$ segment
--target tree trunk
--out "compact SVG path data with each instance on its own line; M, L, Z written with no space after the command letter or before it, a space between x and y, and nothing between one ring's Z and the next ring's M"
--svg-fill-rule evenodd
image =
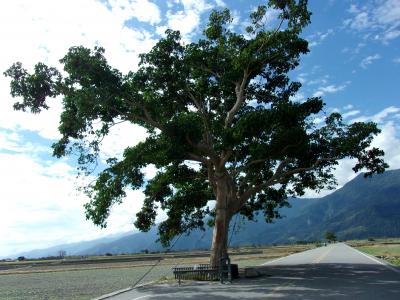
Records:
M229 223L230 219L227 214L227 210L223 208L219 208L221 209L217 209L215 223L213 233L210 262L211 265L216 266L220 264L222 258L226 257L227 252L228 240Z
M216 214L213 235L211 250L210 265L216 266L220 264L222 258L226 257L228 244L228 240L229 224L232 217L231 209L228 204L232 204L231 198L233 190L230 184L229 178L225 177L220 179L217 183L216 208Z

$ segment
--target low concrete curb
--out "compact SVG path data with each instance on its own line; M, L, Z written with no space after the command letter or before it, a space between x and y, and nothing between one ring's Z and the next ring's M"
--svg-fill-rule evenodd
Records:
M156 283L158 281L152 281L138 285L134 287L129 287L124 289L118 290L108 294L103 295L99 297L98 297L91 300L101 300L105 299L110 298L117 295L130 291L134 289L142 287Z

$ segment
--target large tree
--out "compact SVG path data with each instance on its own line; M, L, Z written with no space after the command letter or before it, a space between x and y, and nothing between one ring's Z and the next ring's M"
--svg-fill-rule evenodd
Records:
M79 168L88 172L99 154L101 141L113 125L122 122L137 124L147 129L148 137L143 141L124 150L122 159L112 158L107 161L108 165L97 174L97 179L85 188L91 202L86 204L86 217L104 228L111 206L122 201L128 189L144 189L145 199L134 225L144 232L153 227L158 209L166 211L167 219L158 225L161 243L167 244L176 236L196 228L204 228L207 219L214 226L212 246L211 263L216 265L226 253L229 224L233 216L239 213L251 219L256 211L263 211L267 222L277 216L279 208L287 204L287 196L302 196L306 189L317 190L335 185L333 170L341 158L355 158L357 162L353 171L366 170L368 175L383 172L387 166L382 159L383 151L370 147L373 136L379 133L376 124L358 122L346 126L338 113L327 114L323 125L314 122L315 117L324 115L322 98L312 97L302 101L292 100L302 85L289 79L288 73L299 65L300 56L309 52L307 41L301 38L301 31L311 21L306 0L271 0L251 14L245 34L233 32L229 10L211 12L203 37L196 42L184 44L178 31L167 30L165 38L159 40L149 53L142 54L138 71L124 75L107 63L103 48L72 47L60 61L64 66L64 74L39 62L31 75L18 62L4 73L11 78L11 95L23 99L13 105L16 110L29 110L35 114L48 107L48 98L62 95L63 107L59 128L62 138L53 145L54 155L58 157L78 153ZM270 30L266 28L269 8L279 11L276 27ZM152 163L159 169L154 179L145 181L142 169ZM208 206L209 200L215 200L215 205Z

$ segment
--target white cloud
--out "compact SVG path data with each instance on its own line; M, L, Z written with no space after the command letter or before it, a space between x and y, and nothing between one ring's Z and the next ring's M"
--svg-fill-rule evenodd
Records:
M318 88L318 89L315 93L314 91L313 97L320 97L328 93L335 93L341 91L345 89L347 85L347 83L339 86L333 85L331 85L327 86Z
M15 132L10 132L0 131L0 150L14 151L19 150L19 146L18 144L21 140L21 138L19 134Z
M329 77L325 76L324 78L320 78L308 81L307 84L308 85L317 85L315 84L322 85L326 85L328 82L327 78Z
M106 136L104 138L101 145L101 158L105 160L105 159L115 157L119 159L122 158L123 151L129 146L134 146L140 141L145 139L148 135L144 128L130 123L125 122L115 126L111 128L109 134Z
M155 175L156 175L158 170L155 166L154 164L150 164L140 170L145 174L145 180L149 180L153 179Z
M302 84L305 84L307 81L307 79L306 79L308 75L307 73L302 73L298 74L298 75L296 79L298 81Z
M386 24L390 26L397 25L399 25L400 19L400 4L398 0L388 0L386 1L381 1L381 4L377 6L375 11L374 14L376 19L382 24Z
M360 111L358 110L351 110L353 111L349 111L343 114L342 115L343 119L347 119L346 118L354 116L360 113Z
M216 5L220 7L226 7L227 6L225 2L222 0L214 0Z
M361 116L351 120L351 123L356 122L362 122L371 121L379 124L386 120L388 122L394 115L395 119L397 115L400 111L400 107L390 106L375 114L371 116Z
M365 2L362 7L352 4L348 11L352 16L344 21L344 26L353 31L367 33L366 38L372 37L374 39L379 40L386 44L400 36L400 1L396 0L371 0Z
M345 24L349 26L351 29L360 30L366 29L372 26L372 22L369 19L368 13L366 12L360 12L356 14L353 19L349 19L344 22L346 22Z
M30 153L31 157L36 159L39 155L51 155L51 148L40 143L27 140L17 132L13 132L0 130L0 151L5 152L12 152L20 154Z
M205 0L180 0L180 1L184 7L184 10L188 11L191 10L195 10L201 13L208 10L212 9L215 6Z
M333 29L329 29L325 32L318 32L314 34L309 36L307 39L309 41L309 45L310 47L314 47L320 44L328 37L334 34L334 30Z
M218 1L214 4L213 4L205 0L178 0L174 3L183 7L183 10L181 9L177 11L169 10L166 15L167 19L167 24L158 26L157 29L157 33L162 34L168 28L175 30L179 30L183 36L183 40L187 42L197 33L199 32L199 27L201 19L201 15L215 7L215 5L219 6L223 6L224 2ZM169 7L172 8L173 4Z
M108 228L101 230L85 219L83 204L89 200L76 190L77 182L75 176L74 168L69 165L64 161L45 161L37 159L33 159L31 153L16 153L6 154L0 152L1 168L8 171L0 176L2 184L1 198L2 212L0 222L0 256L27 250L33 248L47 247L56 243L63 243L100 237L109 234L133 230L133 216L140 209L144 195L139 191L129 191L127 199L119 206L115 206L108 221Z
M198 11L194 10L186 10L188 11L169 12L167 13L168 23L167 28L175 30L179 30L184 37L189 39L195 32L197 30L200 23L200 15Z
M155 4L147 0L109 0L108 3L111 7L113 13L119 15L126 21L131 20L129 19L135 18L142 22L147 22L152 25L157 24L161 21L161 13L159 7Z
M359 54L362 49L367 46L367 44L363 42L361 42L357 44L356 47L349 48L347 47L343 49L342 48L342 53L349 53L354 55Z
M70 46L81 45L92 47L99 44L107 48L106 55L111 65L125 72L137 68L139 53L148 51L155 42L150 33L140 29L133 29L126 26L125 23L136 4L130 1L130 7L119 13L115 13L99 2L93 0L81 1L19 1L1 1L0 6L0 38L3 43L0 61L0 70L5 71L14 61L22 61L24 65L30 69L37 61L43 61L51 65L59 66L58 60L64 56ZM37 132L43 137L53 139L60 138L57 130L59 118L62 107L59 99L50 102L51 110L43 112L39 116L13 111L12 104L16 101L9 96L8 80L2 79L0 83L0 127L13 130L24 129Z
M394 30L392 31L388 31L386 32L382 35L376 35L374 39L381 40L385 43L388 43L388 41L395 39L400 36L400 30Z
M357 175L352 169L356 163L356 159L342 159L344 160L340 160L338 166L337 165L334 172L333 172L335 177L337 181L337 185L335 189L333 190L321 190L319 193L315 191L311 190L307 190L305 195L303 196L306 198L316 198L323 197L330 194L336 190L337 189L339 189L348 182L356 177Z
M400 169L400 140L398 132L399 132L399 127L393 122L389 121L379 126L382 131L373 141L372 146L380 148L384 150L385 154L385 160L389 165L389 169Z
M390 116L390 115L395 114L400 112L400 108L398 107L391 106L386 108L380 112L376 114L371 117L371 120L376 123L380 123L385 119Z
M292 95L290 98L291 101L300 102L305 100L306 98L304 94L305 93L300 92L296 93L293 97Z
M55 243L91 239L111 233L132 230L133 217L141 205L144 195L139 191L131 191L122 205L113 208L108 229L100 230L86 220L82 206L88 199L76 191L75 170L66 159L55 162L50 157L51 151L50 144L60 137L57 128L59 124L59 116L62 110L61 99L49 100L50 110L34 115L13 110L12 105L18 99L12 99L9 93L9 80L0 75L0 164L3 170L8 170L1 175L2 187L0 197L3 209L0 215L0 255L35 247L45 247ZM147 52L156 41L151 33L139 27L133 28L128 26L129 21L136 19L149 25L158 24L161 20L161 15L157 6L150 1L112 1L107 5L99 1L91 0L80 1L76 0L54 1L50 0L32 1L0 1L0 38L2 42L2 54L0 58L0 71L4 71L16 61L21 61L29 70L38 60L60 68L59 61L71 46L81 45L92 48L96 45L104 46L110 64L125 73L137 68L139 53ZM102 157L119 156L126 146L135 144L146 136L144 130L128 124L122 124L112 129L111 135L104 139ZM149 177L154 170L149 169L145 175Z
M232 23L230 24L230 28L232 31L234 27L240 25L241 23L241 15L239 11L237 10L233 10L231 11Z
M371 55L366 57L361 61L360 66L365 69L375 61L380 59L382 57L378 54L374 54L376 55Z
M377 147L381 149L385 152L384 159L389 165L389 169L400 169L400 153L398 149L400 149L400 139L398 122L394 122L390 119L400 112L400 108L391 106L371 116L365 116L350 121L350 123L362 121L360 122L372 121L377 123L382 132L375 136L371 144L371 147ZM338 183L337 189L340 188L349 181L359 174L353 172L352 168L356 164L356 159L345 159L340 161L334 173ZM333 192L332 190L323 190L319 194L313 191L307 191L305 197L321 197L329 194Z

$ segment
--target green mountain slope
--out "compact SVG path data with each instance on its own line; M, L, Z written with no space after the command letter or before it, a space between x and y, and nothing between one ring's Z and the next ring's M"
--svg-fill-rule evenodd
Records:
M292 207L283 209L281 214L287 216L270 224L265 224L262 215L256 217L257 222L246 222L236 221L235 231L231 239L231 246L272 244L277 243L288 243L303 240L322 240L326 231L332 231L336 233L339 239L360 239L372 237L400 237L400 170L394 170L369 178L364 178L362 174L358 176L340 189L325 197L318 199L291 199ZM87 250L97 254L108 252L116 253L131 252L138 252L144 249L152 251L162 250L161 246L155 242L157 238L155 228L148 233L135 233L99 247L95 247ZM209 249L213 230L209 229L205 232L195 231L188 236L184 236L174 245L174 250ZM234 220L231 225L233 227Z
M325 232L330 231L335 232L339 239L359 239L385 237L400 237L400 170L392 170L380 175L376 175L371 178L364 178L362 174L358 176L340 189L329 195L318 199L290 199L292 207L282 209L281 214L286 217L277 220L271 224L266 224L261 213L256 218L256 222L244 222L239 218L232 220L231 227L235 224L235 231L231 231L232 235L230 246L253 245L262 245L280 243L290 243L302 240L322 240ZM47 249L25 253L28 257L37 257L49 255L56 255L59 249L67 250L67 254L84 255L88 254L123 253L135 253L143 250L156 251L164 250L157 241L156 229L154 228L147 233L139 233L125 234L118 238L96 240L68 245L57 246ZM208 228L205 232L197 230L186 236L182 236L172 250L210 249L212 229Z
M336 233L339 239L360 239L372 237L389 237L400 236L400 170L394 171L389 171L384 174L375 176L371 178L365 178L360 175L335 192L321 199L300 212L295 216L287 220L283 226L272 231L265 230L264 234L275 240L275 242L287 242L291 240L321 240L325 231L332 231Z

